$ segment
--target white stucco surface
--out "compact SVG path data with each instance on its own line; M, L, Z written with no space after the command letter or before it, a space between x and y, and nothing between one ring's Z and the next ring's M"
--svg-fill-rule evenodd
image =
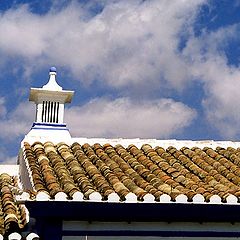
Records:
M19 165L0 165L0 174L5 173L7 173L12 176L18 176L19 174Z

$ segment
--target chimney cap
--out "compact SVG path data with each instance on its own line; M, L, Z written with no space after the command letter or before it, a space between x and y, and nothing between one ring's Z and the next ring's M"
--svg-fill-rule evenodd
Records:
M29 100L32 101L33 101L38 104L39 103L41 103L38 101L46 100L44 101L49 101L49 99L58 101L62 103L70 103L73 95L74 93L74 91L62 90L62 87L58 85L57 81L56 80L56 69L55 67L51 67L49 70L49 80L47 84L46 84L41 88L32 88L30 89L30 93Z

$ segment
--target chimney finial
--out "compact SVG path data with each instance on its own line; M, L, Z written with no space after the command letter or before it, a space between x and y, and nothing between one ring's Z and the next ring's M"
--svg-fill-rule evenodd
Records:
M55 72L56 74L57 70L56 67L51 67L49 71L50 72Z
M43 89L49 90L60 91L62 90L62 87L58 85L58 84L56 80L57 71L56 67L51 67L49 71L49 80L47 84L43 86Z

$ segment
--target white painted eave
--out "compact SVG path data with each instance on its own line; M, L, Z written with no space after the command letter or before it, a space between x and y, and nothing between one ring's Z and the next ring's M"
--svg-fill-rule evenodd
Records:
M92 145L96 143L103 145L108 143L114 146L120 143L123 147L127 147L131 144L134 144L136 147L141 148L143 144L148 144L152 147L160 146L165 149L171 146L177 149L181 149L182 147L186 147L190 148L195 147L203 148L205 147L209 147L216 150L216 147L220 147L224 148L231 147L236 148L240 147L240 142L230 141L225 141L203 140L196 140L198 141L190 140L181 140L171 139L165 140L149 139L131 138L133 139L115 138L84 138L72 137L64 139L59 135L54 137L50 134L43 137L29 139L31 138L26 138L23 140L29 140L29 143L32 144L33 140L43 142L47 141L51 141L55 144L63 141L67 144L70 145L75 142L77 142L82 145L86 143Z
M101 144L102 145L108 143L114 146L115 145L120 144L124 147L128 147L131 144L133 144L140 149L143 144L148 144L152 146L153 148L157 146L163 147L165 149L171 146L176 147L174 148L180 149L183 147L189 147L187 148L197 147L201 148L208 147L215 149L217 148L215 147L220 147L224 148L231 147L236 148L240 147L240 142L230 141L225 141L203 140L182 140L170 139L166 140L148 139L144 139L136 138L132 139L116 138L115 139L111 138L82 138L72 137L70 142L68 142L68 144L72 144L73 142L77 142L81 144L87 143L91 145L97 143Z

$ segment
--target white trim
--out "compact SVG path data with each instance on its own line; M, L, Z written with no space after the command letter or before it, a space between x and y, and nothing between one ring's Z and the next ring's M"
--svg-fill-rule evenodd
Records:
M117 138L96 138L72 137L65 139L60 135L55 137L54 140L50 140L52 134L56 134L56 132L51 134L51 129L50 132L45 134L45 139L40 139L42 138L37 136L32 142L30 139L25 139L25 141L31 141L28 143L32 144L35 141L39 141L43 143L46 141L53 141L54 145L64 140L66 144L70 145L75 142L77 142L81 145L87 143L91 145L98 143L102 145L107 143L113 146L120 144L124 147L128 147L130 144L134 144L136 147L141 148L145 144L149 144L153 148L157 146L163 147L165 149L171 146L175 147L177 149L181 149L182 147L186 147L190 148L195 147L203 148L205 147L209 147L216 150L216 147L220 147L224 148L231 147L236 148L240 147L240 142L228 141L201 140L196 141L192 140L182 140L170 139L166 140L150 139L145 139L135 138L131 139Z
M21 240L22 238L22 237L19 233L15 232L13 233L11 233L8 237L9 240Z
M41 191L37 193L36 197L36 201L46 201L50 200L50 197L48 193L43 191Z
M37 235L38 234L33 233L31 233L27 235L26 240L37 240L41 238Z
M66 201L67 200L67 196L66 193L62 192L58 192L54 197L56 201Z
M182 194L181 194L179 195L175 198L175 199L177 203L187 203L188 201L188 197L186 195Z
M107 201L110 202L119 202L120 200L120 198L117 193L114 192L114 193L109 194L108 197Z
M136 138L130 139L118 138L114 139L102 138L71 138L71 142L68 143L71 144L74 142L79 142L77 143L82 144L87 143L91 145L98 143L102 145L108 143L114 146L118 144L120 144L124 147L128 147L130 144L134 144L136 147L141 148L143 144L148 144L152 146L153 148L157 146L163 147L165 149L171 146L176 147L174 148L180 149L183 147L190 147L188 148L197 147L202 148L206 147L210 147L214 149L216 149L216 147L221 147L225 148L230 147L236 148L240 147L240 142L226 141L203 140L193 141L195 140L182 140L170 139L166 140L150 139L144 139Z
M193 201L193 203L204 203L205 201L205 200L204 196L200 194L195 194L197 195L194 195L192 199Z

